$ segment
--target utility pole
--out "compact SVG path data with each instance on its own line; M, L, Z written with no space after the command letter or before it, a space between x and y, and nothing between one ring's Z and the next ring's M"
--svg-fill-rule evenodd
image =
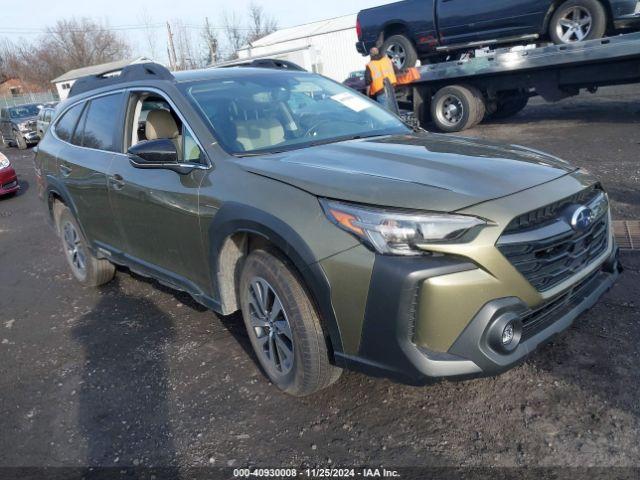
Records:
M206 34L206 38L210 52L210 56L211 64L215 64L217 61L217 39L213 37L212 33L210 26L208 17L205 17Z
M168 43L169 57L169 61L171 70L177 70L177 57L174 43L173 38L173 33L172 33L170 24L167 20Z

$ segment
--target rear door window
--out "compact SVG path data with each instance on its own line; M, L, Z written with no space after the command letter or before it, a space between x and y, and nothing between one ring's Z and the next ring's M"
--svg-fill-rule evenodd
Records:
M119 121L123 97L120 93L94 99L89 102L86 118L81 123L83 127L77 140L82 146L95 149L115 152L119 149L116 148L118 133L122 127Z
M66 142L70 142L83 109L85 103L81 103L69 109L57 123L55 129L56 135L62 140Z

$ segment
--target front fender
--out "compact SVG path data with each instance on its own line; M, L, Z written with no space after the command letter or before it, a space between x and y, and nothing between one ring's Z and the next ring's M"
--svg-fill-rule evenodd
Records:
M293 228L278 218L257 208L233 202L224 204L214 217L209 229L211 268L211 278L218 279L220 253L226 240L231 236L238 233L250 233L263 237L280 250L293 264L302 278L316 305L328 331L334 351L339 352L343 351L342 339L331 300L331 289L325 273L307 244ZM218 300L220 298L220 289L217 280L214 287Z

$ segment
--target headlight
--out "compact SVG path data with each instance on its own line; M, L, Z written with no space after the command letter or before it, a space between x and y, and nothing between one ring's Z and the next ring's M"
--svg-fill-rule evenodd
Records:
M329 200L321 200L322 206L328 218L339 227L355 236L381 254L412 256L426 253L424 249L419 248L420 245L465 243L474 239L481 228L488 224L485 220L470 216L422 212L411 213L367 207Z
M24 122L19 124L18 123L19 130L24 131L30 130L29 129L29 122Z
M0 170L10 167L10 161L2 154L0 154Z

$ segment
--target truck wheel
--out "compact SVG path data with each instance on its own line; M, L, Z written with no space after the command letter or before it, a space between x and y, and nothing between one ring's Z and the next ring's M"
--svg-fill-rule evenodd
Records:
M90 251L86 241L76 221L68 207L62 205L56 207L57 228L62 241L62 245L67 261L76 280L84 286L89 287L97 287L107 283L112 280L115 274L115 266L106 260L96 258Z
M14 131L14 135L16 144L18 149L21 150L26 150L27 148L27 143L24 137L20 132Z
M566 44L601 38L605 35L607 24L607 14L601 2L597 0L568 0L559 6L552 17L549 26L549 34L552 41L556 44Z
M403 35L393 35L384 41L382 48L382 52L386 53L388 57L392 60L395 66L400 70L410 68L415 66L418 59L417 50L411 41Z
M283 391L295 396L304 396L312 394L329 386L339 378L342 370L330 364L328 350L320 320L311 300L292 268L276 254L262 250L255 250L247 259L241 275L240 286L241 304L244 320L251 342L260 364L271 381Z
M478 89L472 86L466 85L455 85L442 88L435 95L431 105L431 113L432 119L439 130L448 133L457 132L471 128L481 122L484 118L486 109L484 97Z
M498 99L497 110L489 117L492 119L503 119L511 117L515 115L524 109L527 105L529 101L529 97L513 97L502 101Z

